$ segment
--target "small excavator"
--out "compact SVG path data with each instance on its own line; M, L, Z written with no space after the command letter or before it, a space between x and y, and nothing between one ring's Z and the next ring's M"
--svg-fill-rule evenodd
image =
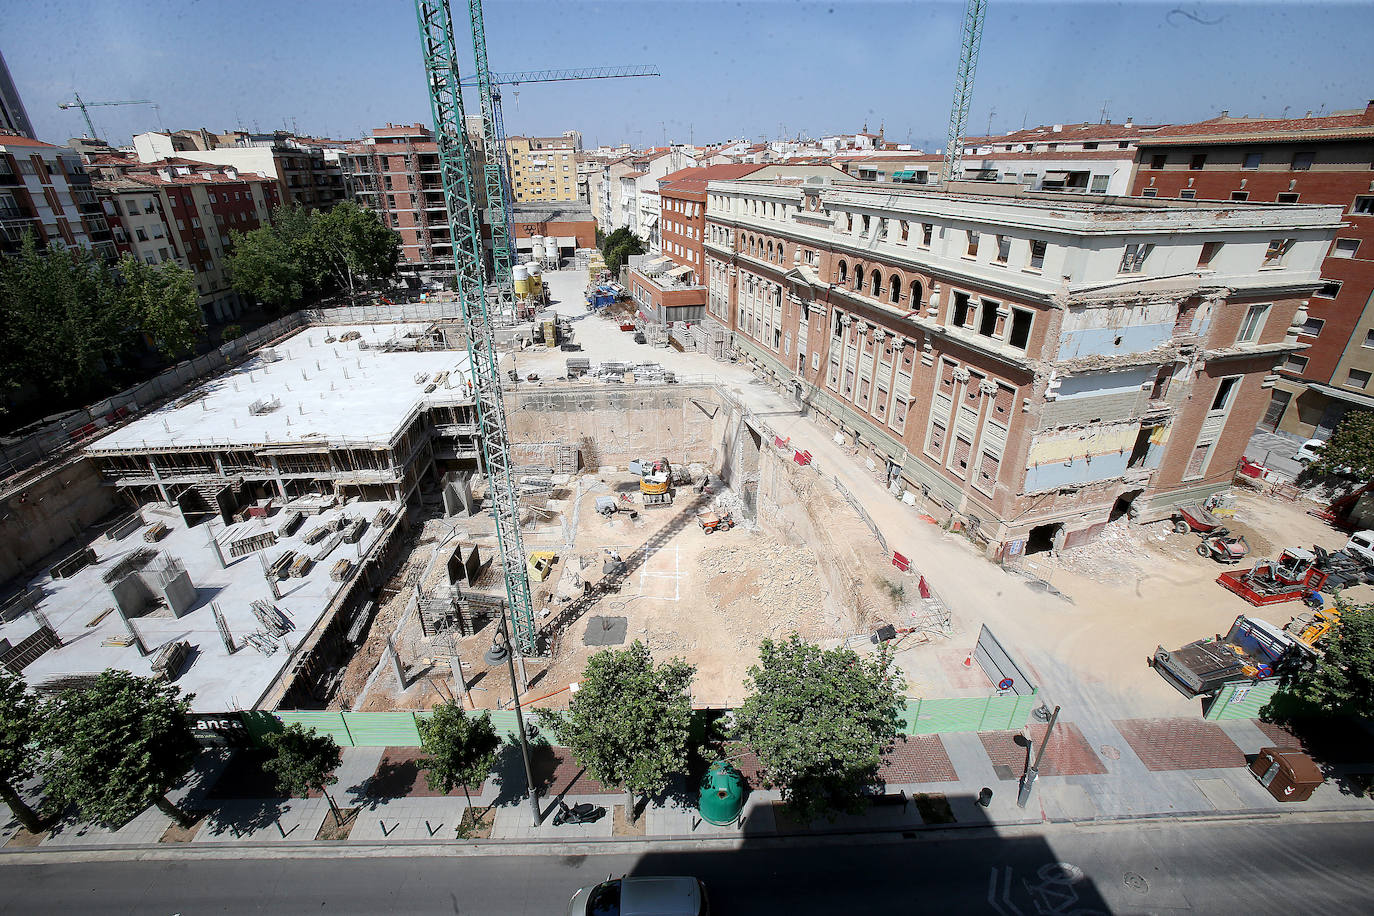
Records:
M673 494L671 489L672 467L665 456L655 461L636 461L630 463L630 470L639 476L639 486L642 505L646 508L667 507L673 503Z

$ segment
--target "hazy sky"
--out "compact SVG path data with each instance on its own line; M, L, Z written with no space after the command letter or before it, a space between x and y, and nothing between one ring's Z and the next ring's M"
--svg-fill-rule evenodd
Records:
M624 140L636 144L851 131L886 124L888 139L911 139L933 150L946 134L963 2L864 2L606 2L486 0L489 57L496 71L650 63L662 69L660 78L534 85L505 94L507 132L547 135L580 128L588 145ZM97 129L118 145L144 129L195 127L297 128L304 133L354 138L375 125L429 121L413 3L402 0L242 0L232 3L215 0L10 0L0 45L40 138L60 143L85 131L79 112L55 107L77 89L87 100L150 99L161 107L92 108ZM1001 132L1028 124L1100 120L1104 104L1110 119L1150 122L1198 120L1218 113L1282 115L1362 106L1374 91L1368 45L1374 30L1374 4L1346 2L1135 2L1119 4L990 0L968 133ZM453 0L458 23L466 20L466 3Z

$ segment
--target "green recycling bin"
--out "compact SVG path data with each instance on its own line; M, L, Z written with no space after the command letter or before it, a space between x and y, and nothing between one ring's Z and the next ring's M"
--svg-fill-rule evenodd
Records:
M730 824L737 819L744 805L746 794L743 777L728 761L717 761L712 763L702 781L700 788L698 810L704 821L721 826Z

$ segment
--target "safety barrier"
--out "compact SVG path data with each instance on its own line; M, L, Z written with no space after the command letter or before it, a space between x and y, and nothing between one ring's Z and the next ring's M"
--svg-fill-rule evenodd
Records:
M1211 721L1258 718L1261 710L1271 699L1280 686L1280 678L1276 677L1258 681L1242 680L1225 683L1215 697L1206 704L1204 718Z

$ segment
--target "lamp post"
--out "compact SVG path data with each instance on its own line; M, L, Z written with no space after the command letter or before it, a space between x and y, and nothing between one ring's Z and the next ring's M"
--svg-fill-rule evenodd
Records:
M534 825L538 828L543 818L533 778L529 747L520 698L520 689L516 674L514 647L509 638L507 627L507 616L504 609L499 617L501 639L506 649L505 654L512 691L514 708L519 736L528 794L531 804Z
M1034 784L1038 776L1040 765L1046 748L1050 740L1061 708L1056 705L1049 719L1046 734L1035 754L1034 761L1028 767L1022 779L1017 801L1018 807L1024 808L1028 802ZM1028 762L1031 749L1028 746Z

